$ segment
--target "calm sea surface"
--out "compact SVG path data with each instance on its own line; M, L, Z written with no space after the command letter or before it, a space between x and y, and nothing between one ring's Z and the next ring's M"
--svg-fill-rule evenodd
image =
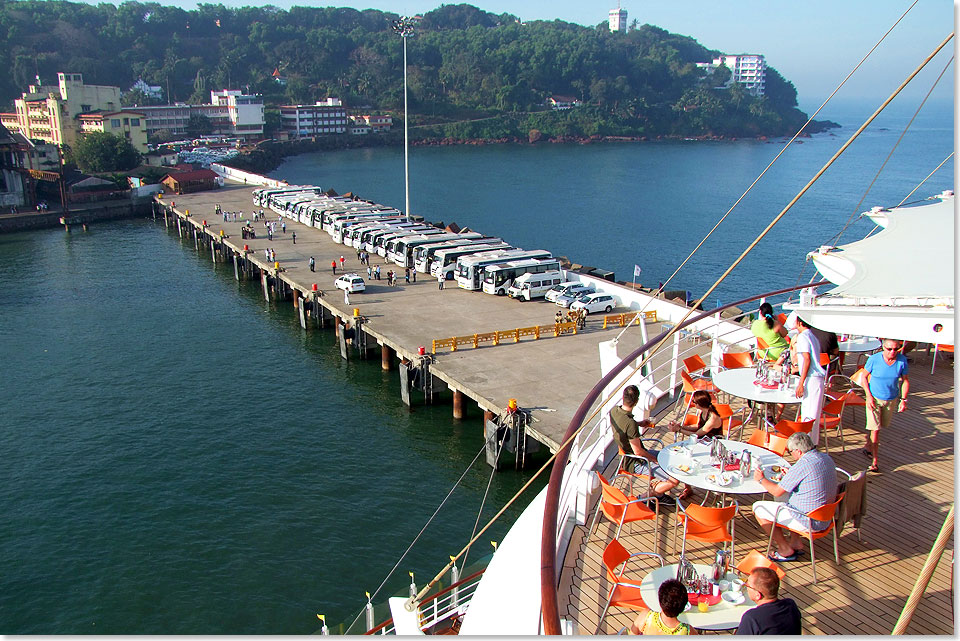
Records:
M396 374L381 373L378 360L342 362L331 332L302 333L290 307L265 304L255 285L237 284L231 273L150 221L128 221L68 235L59 230L0 236L0 360L6 380L0 388L0 568L0 634L310 633L319 611L331 622L351 620L482 446L480 416L453 422L449 406L407 408L400 403ZM646 286L664 280L781 147L780 143L740 142L414 148L411 155L412 212L495 235L526 248L546 248L580 263L611 269L627 281L638 263ZM761 290L793 285L801 276L805 252L826 241L843 226L907 120L895 116L867 134L712 297L727 301ZM849 127L793 147L672 286L699 294L818 169L859 121L827 113ZM292 158L274 173L293 182L308 182L403 207L402 151L389 148ZM378 598L404 587L409 569L425 582L470 535L490 470L480 462ZM898 203L953 147L952 119L946 111L923 117L898 150L861 209ZM497 474L484 516L492 515L529 476L510 471ZM950 162L916 196L954 187ZM505 533L507 522L482 537L477 557ZM852 241L870 228L861 221L844 238Z

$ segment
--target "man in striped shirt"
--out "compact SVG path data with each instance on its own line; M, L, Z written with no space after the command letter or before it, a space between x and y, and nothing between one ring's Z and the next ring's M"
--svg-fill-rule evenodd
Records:
M816 449L809 434L798 432L790 436L787 443L787 450L797 462L788 470L778 484L768 479L759 468L754 471L754 478L775 498L787 495L786 506L777 514L777 510L783 503L779 501L758 501L753 506L754 515L765 532L769 534L774 521L795 530L805 531L812 523L814 532L824 530L830 525L829 521L811 521L806 514L836 499L837 475L835 463L829 455ZM773 533L773 540L777 548L770 558L776 561L794 561L804 550L801 536L792 536L788 541L782 528L776 527Z

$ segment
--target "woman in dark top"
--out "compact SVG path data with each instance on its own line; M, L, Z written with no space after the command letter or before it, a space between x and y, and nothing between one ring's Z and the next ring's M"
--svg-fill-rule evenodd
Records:
M699 390L693 393L691 405L691 410L695 410L698 414L697 425L684 425L674 421L669 424L670 429L675 432L681 432L685 434L694 434L699 438L708 437L723 437L722 419L708 392Z

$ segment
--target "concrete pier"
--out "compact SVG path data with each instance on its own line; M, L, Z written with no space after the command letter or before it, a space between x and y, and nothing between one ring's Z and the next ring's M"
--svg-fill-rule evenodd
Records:
M372 265L381 264L382 280L369 280L353 248L335 243L326 232L285 219L287 231L268 240L262 220L252 223L258 238L242 238L241 227L253 219L252 187L228 184L223 189L177 196L175 206L165 198L157 201L166 221L172 215L182 238L181 226L194 231L220 250L221 260L235 262L235 273L259 274L265 300L283 300L289 292L306 292L312 299L315 324L324 327L332 316L338 336L343 334L340 324L347 321L354 325L354 307L367 319L362 325L367 351L380 347L381 367L389 371L395 357L417 370L423 362L419 347L431 352L432 340L553 323L557 307L543 300L523 303L508 298L461 290L450 280L444 290L438 290L434 279L420 277L419 281L388 286L386 271L402 269L378 256L371 256ZM504 414L509 398L517 398L520 407L531 412L532 420L526 433L555 451L570 419L583 397L600 376L598 343L611 340L620 332L621 327L602 329L602 314L589 316L584 329L574 335L481 346L460 347L455 353L445 349L430 358L428 400L442 389L453 389L453 416L463 417L469 399L487 416ZM345 259L345 272L361 274L367 284L365 293L350 294L350 305L345 304L342 292L334 287L334 280L343 273L338 264L341 254ZM632 328L619 341L619 354L627 354L644 342L639 328ZM243 220L226 222L214 213L218 203L224 212L243 212ZM274 249L279 269L265 257L264 249ZM342 346L344 357L369 356ZM651 336L662 330L658 323L646 328ZM277 213L264 210L268 220L277 220ZM316 272L308 269L311 256L316 260ZM331 261L338 261L336 275L330 268ZM298 235L296 245L292 241L292 230Z

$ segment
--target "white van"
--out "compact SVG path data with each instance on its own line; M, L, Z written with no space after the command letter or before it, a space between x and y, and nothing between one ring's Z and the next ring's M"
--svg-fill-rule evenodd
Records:
M564 276L562 270L553 270L540 273L532 272L525 273L517 277L507 291L509 297L529 301L535 298L544 296L550 290L555 286L563 282Z

